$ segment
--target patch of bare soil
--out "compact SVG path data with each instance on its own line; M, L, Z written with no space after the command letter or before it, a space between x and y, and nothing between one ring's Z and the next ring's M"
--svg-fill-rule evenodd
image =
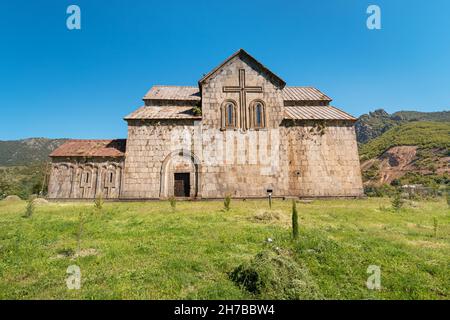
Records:
M99 254L99 250L92 248L88 248L86 249L82 249L78 251L68 250L63 250L59 253L51 258L52 259L62 259L69 258L72 260L82 257L95 256Z
M393 147L388 150L379 158L380 162L380 183L390 183L394 180L415 169L415 167L413 163L416 158L417 148L416 146L396 146L398 147Z
M378 158L368 160L361 164L361 168L363 172L369 171L375 168L377 168L378 173L376 177L365 183L371 183L375 182L378 184L382 184L386 183L389 184L394 180L400 178L408 172L416 172L422 174L433 173L428 169L418 166L418 159L417 146L397 146L391 148L386 151ZM434 162L436 169L435 173L442 174L445 172L450 172L449 165L450 157L437 157Z

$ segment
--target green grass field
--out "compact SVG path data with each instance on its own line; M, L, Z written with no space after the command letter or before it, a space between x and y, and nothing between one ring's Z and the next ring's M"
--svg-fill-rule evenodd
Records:
M268 208L267 201L231 201L231 211L224 211L222 201L178 202L174 213L168 202L126 203L106 203L100 211L95 209L92 203L54 203L38 205L31 218L23 218L26 202L0 201L0 299L253 299L278 297L276 292L253 294L231 282L228 274L241 263L248 262L263 250L282 252L305 272L314 286L314 296L329 299L450 299L450 214L446 200L410 203L398 212L390 210L390 199L371 198L360 200L323 200L297 204L301 234L297 241L291 240L291 201L275 200L268 219L259 219ZM66 285L67 267L75 264L81 268L82 281L81 290L69 290ZM368 265L376 265L381 267L381 290L369 290L366 286ZM73 257L79 243L82 252L95 253L92 255ZM85 220L80 237L80 212ZM271 245L266 242L267 238L273 238Z

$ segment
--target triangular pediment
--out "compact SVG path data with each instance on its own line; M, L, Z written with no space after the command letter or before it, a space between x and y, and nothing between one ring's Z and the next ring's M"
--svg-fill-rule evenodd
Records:
M268 80L274 84L277 88L283 89L287 83L254 58L244 50L241 49L235 53L228 58L223 62L207 74L201 79L199 81L199 85L200 89L205 82L206 83L209 79L213 78L218 72L224 68L235 59L240 59L254 69L259 72L265 75Z

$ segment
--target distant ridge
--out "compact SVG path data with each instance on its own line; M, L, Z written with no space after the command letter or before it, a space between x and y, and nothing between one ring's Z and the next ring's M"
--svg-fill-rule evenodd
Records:
M375 138L376 138L393 127L402 124L409 122L416 121L450 122L450 111L434 112L401 111L389 114L381 108L372 112L370 112L359 117L355 125L357 138L357 141L362 144L366 143Z
M28 139L4 141L0 141L0 166L8 166L29 165L35 163L40 163L49 160L48 155L68 139L58 139L36 138L28 138Z

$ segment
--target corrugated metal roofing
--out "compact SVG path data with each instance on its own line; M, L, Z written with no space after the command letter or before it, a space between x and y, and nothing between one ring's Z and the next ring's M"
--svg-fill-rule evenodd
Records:
M200 93L198 87L188 86L157 86L153 86L142 99L147 100L179 100L200 101L201 99Z
M291 106L289 107L284 107L285 112L285 119L311 120L351 120L356 121L356 118L348 114L343 111L331 106Z
M70 140L66 142L59 147L50 154L50 157L122 157L125 155L126 143L126 139L117 139L113 140Z
M132 113L125 117L125 120L140 119L200 119L203 117L193 114L193 106L165 106L161 107L149 106L143 106Z
M328 101L333 100L327 96L319 90L315 88L311 87L285 87L283 90L283 99L286 101L310 101L317 100Z
M151 88L144 97L144 100L163 100L186 101L201 101L201 96L198 87L190 86L162 86L158 85ZM319 90L313 87L285 87L283 90L283 95L284 101L330 101L333 100Z

